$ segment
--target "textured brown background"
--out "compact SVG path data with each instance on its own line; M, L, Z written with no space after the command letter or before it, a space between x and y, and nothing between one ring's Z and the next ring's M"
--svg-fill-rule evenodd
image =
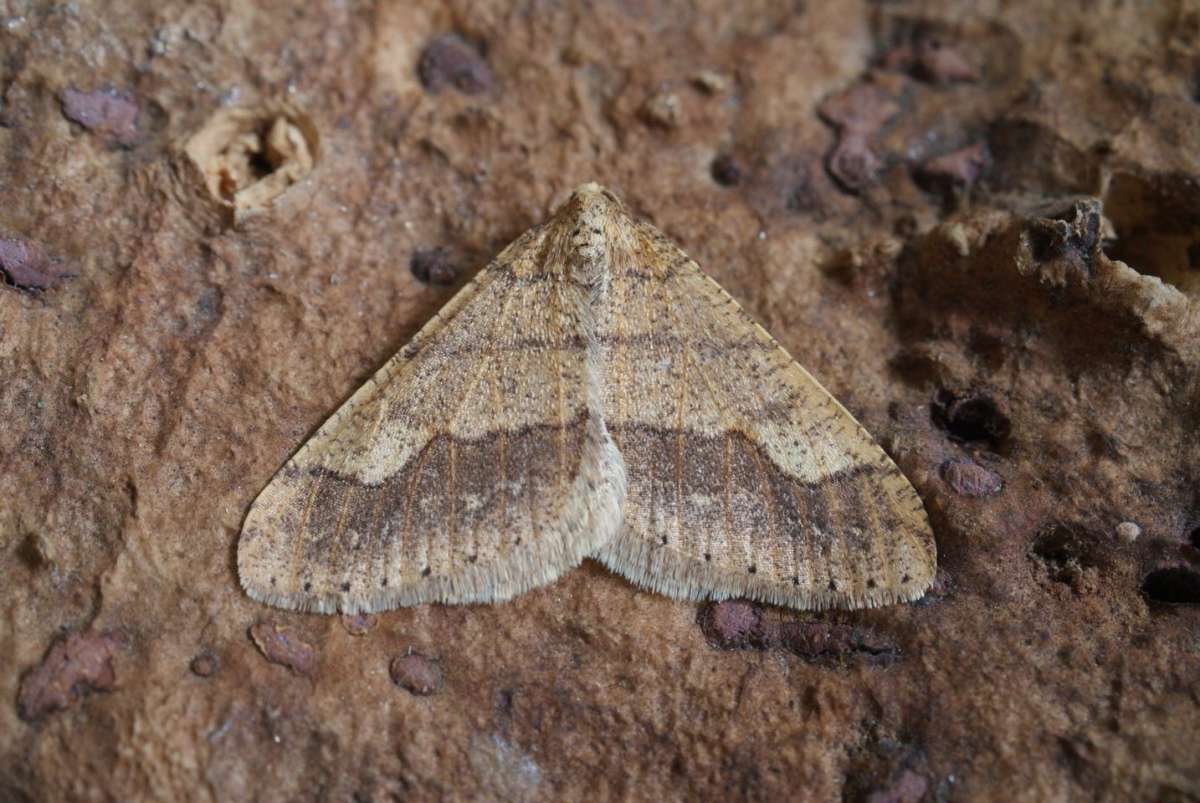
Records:
M1189 2L750 2L290 2L17 2L0 23L0 292L0 725L0 800L18 800L762 799L849 800L1200 800L1200 386L1200 8ZM936 589L920 604L853 613L801 614L736 603L704 607L644 594L590 562L552 586L497 607L425 606L354 621L273 611L241 595L232 565L236 539L248 503L301 440L453 293L434 281L459 282L582 181L601 180L673 236L873 431L917 486L933 518L942 564ZM288 118L317 137L317 164L303 180L250 214L236 216L215 199L183 148L192 135L232 108Z

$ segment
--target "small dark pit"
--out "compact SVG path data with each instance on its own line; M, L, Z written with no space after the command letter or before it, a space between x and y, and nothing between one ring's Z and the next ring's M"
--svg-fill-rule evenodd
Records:
M934 424L945 431L953 439L964 443L985 445L994 451L1003 452L1008 446L1012 429L1011 420L994 399L983 394L958 395L943 389L936 396L931 407L931 418Z
M419 249L413 253L410 263L410 268L413 275L417 280L427 284L438 286L447 286L455 284L458 280L462 272L460 258L449 249L441 246Z
M447 33L433 39L422 52L417 67L418 75L425 90L435 94L450 86L463 94L474 95L488 91L493 83L493 74L485 59L482 48L455 33Z
M1047 576L1051 581L1067 585L1077 593L1091 593L1096 589L1096 571L1108 563L1102 545L1106 539L1078 525L1065 523L1053 523L1043 528L1034 539L1030 548L1030 556L1044 566Z
M1200 604L1200 573L1186 566L1175 566L1154 570L1146 576L1141 587L1142 593L1151 601L1170 604Z
M737 185L742 179L744 171L737 159L729 154L723 154L716 157L713 161L710 169L713 180L718 184L725 187L731 187Z

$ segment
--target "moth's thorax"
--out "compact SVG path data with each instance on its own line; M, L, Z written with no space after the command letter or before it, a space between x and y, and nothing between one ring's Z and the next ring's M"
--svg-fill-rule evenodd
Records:
M560 210L553 223L558 236L562 238L566 257L564 261L571 279L595 294L603 294L607 287L614 247L613 234L627 218L624 206L611 193L595 184L585 184L576 190Z

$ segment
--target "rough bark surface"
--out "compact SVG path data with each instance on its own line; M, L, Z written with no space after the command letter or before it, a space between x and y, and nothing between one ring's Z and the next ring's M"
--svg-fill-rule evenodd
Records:
M782 799L833 800L1200 800L1200 36L1195 3L744 2L179 2L8 2L0 34L0 655L0 800ZM250 500L305 437L498 249L588 179L603 182L680 242L873 432L915 484L934 520L941 573L922 603L854 613L799 614L741 602L699 607L643 593L592 563L504 606L425 606L356 619L282 613L242 595L234 571L235 541Z

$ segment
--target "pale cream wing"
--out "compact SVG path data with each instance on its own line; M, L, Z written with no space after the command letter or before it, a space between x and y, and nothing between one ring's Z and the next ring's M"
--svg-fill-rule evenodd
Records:
M512 244L337 411L279 472L251 506L237 551L241 584L254 599L287 608L322 611L374 611L423 602L497 601L551 581L612 536L619 522L624 479L619 458L600 417L585 301L560 265L545 264L547 228L541 226Z
M935 545L923 505L909 482L864 429L729 296L663 235L647 224L639 224L638 233L612 251L611 312L602 319L600 335L607 351L604 406L607 425L623 456L629 483L623 525L616 539L599 549L596 557L636 583L674 597L692 599L743 596L803 609L867 607L919 598L931 584L935 568Z

